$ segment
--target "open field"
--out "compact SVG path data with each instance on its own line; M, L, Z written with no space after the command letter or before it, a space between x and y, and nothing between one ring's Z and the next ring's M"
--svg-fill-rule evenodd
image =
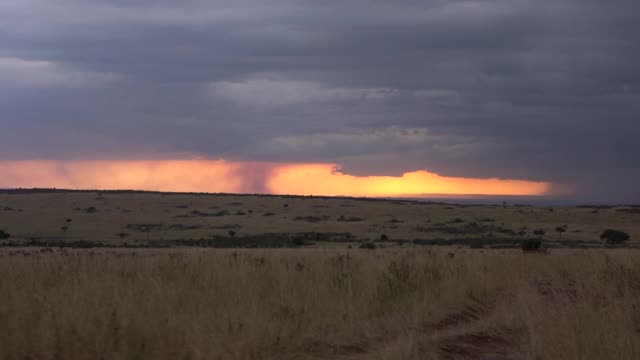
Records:
M543 208L511 205L469 206L408 201L337 198L96 192L0 192L0 229L11 236L0 240L0 359L455 359L577 359L640 359L640 221L637 207L565 207ZM598 238L604 229L624 230L632 238L623 246L609 248ZM540 237L551 251L527 253L519 249L522 241ZM373 250L359 248L367 243Z
M595 250L568 249L554 250L551 255L532 255L513 250L458 249L452 258L446 248L389 249L373 251L357 249L266 249L238 250L192 249L95 249L0 249L0 359L489 359L640 359L640 263L637 249Z
M64 242L78 242L116 246L165 246L198 245L232 247L290 246L292 239L299 238L298 244L325 246L329 244L384 240L385 245L394 246L399 242L451 244L482 244L500 246L517 246L521 239L539 237L532 232L542 228L546 233L541 237L550 246L597 246L600 242L599 235L607 228L623 230L631 236L631 245L640 238L640 207L563 207L545 208L513 205L485 206L458 205L396 200L375 200L343 198L257 196L98 192L16 193L0 193L0 228L11 234L11 240L20 244L31 241L36 245ZM565 233L556 232L557 227L565 227ZM264 234L274 235L265 241Z

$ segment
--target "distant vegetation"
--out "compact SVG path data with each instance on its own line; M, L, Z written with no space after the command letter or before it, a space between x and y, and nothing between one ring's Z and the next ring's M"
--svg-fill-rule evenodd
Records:
M365 221L366 219L364 218L352 216L344 216L340 215L336 220L336 221L341 222L354 222Z
M377 247L375 243L367 242L360 244L359 248L364 249L374 250Z
M542 246L542 242L539 240L526 240L521 243L521 247L524 252L538 252L541 250Z
M315 222L325 221L329 220L329 216L317 216L310 215L306 216L298 216L294 218L294 219L298 221Z
M629 240L631 238L628 234L624 232L619 230L607 229L601 234L600 239L610 244L614 244L614 245L623 243Z
M4 195L0 190L0 209L12 209L2 220L2 227L10 227L13 235L9 241L3 241L0 246L31 246L68 241L64 246L123 247L163 247L186 246L227 247L258 247L251 239L261 236L272 238L264 247L274 247L274 238L280 238L278 246L295 246L292 240L300 236L305 246L326 246L329 241L336 247L359 247L362 243L371 242L389 247L436 245L457 246L491 249L520 248L523 241L535 239L543 241L546 248L569 247L593 248L611 246L639 247L638 242L633 241L640 233L640 224L632 213L616 211L637 209L629 206L609 210L602 208L600 216L592 216L589 209L563 208L551 213L545 208L508 205L465 205L415 201L299 196L286 197L270 196L159 193L147 192L47 192L9 192ZM628 239L613 231L600 237L603 229L625 229ZM42 219L38 226L32 226L34 219ZM47 204L47 208L37 207L38 201ZM240 240L249 237L243 246ZM344 233L350 236L333 235ZM26 211L23 215L17 209Z
M223 210L215 212L207 212L198 210L194 210L186 214L173 216L176 218L181 218L202 217L220 217L225 216L230 214L227 211Z

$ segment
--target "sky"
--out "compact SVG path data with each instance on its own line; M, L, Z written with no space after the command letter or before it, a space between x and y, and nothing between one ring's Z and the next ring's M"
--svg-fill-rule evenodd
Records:
M434 194L545 195L604 202L640 202L640 41L640 3L633 0L430 0L362 1L259 0L185 1L151 0L0 0L0 187L132 188L154 190L384 196Z

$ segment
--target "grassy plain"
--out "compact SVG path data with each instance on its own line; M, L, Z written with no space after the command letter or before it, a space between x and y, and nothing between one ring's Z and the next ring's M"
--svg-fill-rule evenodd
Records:
M12 236L0 242L0 359L537 359L640 359L640 250L635 249L640 233L638 207L568 207L540 208L514 205L478 206L339 198L72 192L64 193L0 193L0 228ZM532 237L535 229L544 229L549 253L522 253L517 242ZM598 238L606 227L626 231L632 239L626 247L606 248ZM359 249L362 242L377 244L375 250ZM429 246L433 240L446 246ZM564 234L554 231L567 225Z
M513 250L491 250L457 249L453 258L446 248L421 247L406 249L363 250L359 249L141 249L0 249L0 359L490 359L639 359L640 355L640 252L629 249L605 250L560 249L549 255L532 255Z
M32 194L0 193L0 228L10 233L15 241L26 241L33 239L45 241L82 241L112 244L144 244L150 241L161 242L190 239L207 239L213 237L228 237L231 230L236 238L276 233L292 235L305 234L309 244L323 245L315 240L370 241L380 240L382 236L391 241L435 240L440 239L483 239L498 243L500 239L512 240L537 236L532 232L542 228L546 233L543 238L551 245L560 241L567 245L586 242L597 244L603 230L609 228L623 230L631 235L632 240L640 239L640 208L628 207L595 208L585 207L562 207L546 208L510 205L502 206L472 206L404 201L390 201L344 198L293 197L132 193L69 192L65 193L38 193ZM564 233L556 233L556 227L567 226Z

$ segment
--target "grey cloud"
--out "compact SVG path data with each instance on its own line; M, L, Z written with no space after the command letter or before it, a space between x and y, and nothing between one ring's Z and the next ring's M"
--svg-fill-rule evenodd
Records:
M563 0L541 3L533 0L407 1L185 1L131 1L28 0L0 2L0 158L116 158L196 155L234 159L270 161L322 161L340 163L344 171L356 174L396 174L421 168L451 176L510 177L552 181L577 187L579 197L640 202L640 196L630 184L639 182L640 124L640 45L634 35L640 32L640 6L633 0ZM413 132L426 135L418 140L402 137Z

